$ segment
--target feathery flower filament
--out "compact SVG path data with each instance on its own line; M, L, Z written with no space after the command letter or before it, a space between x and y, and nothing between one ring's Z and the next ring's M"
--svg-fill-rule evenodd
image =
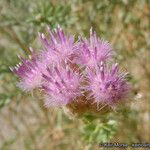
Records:
M50 105L65 105L68 103L69 103L77 97L81 95L81 91L80 88L82 80L82 76L79 73L75 72L67 66L66 68L60 67L54 67L52 71L48 68L47 69L48 74L47 75L43 74L43 79L44 77L45 81L42 86L43 88L46 92L48 96L48 97L52 97L50 98L48 98L46 103L47 103L48 107Z
M127 74L122 72L121 74L119 70L118 64L113 64L111 68L109 68L106 64L102 62L100 66L94 71L96 72L90 71L88 73L88 78L89 82L86 88L87 89L89 90L90 94L94 99L96 103L102 103L110 105L116 104L119 101L125 98L127 94L129 91L129 85L126 81L125 78Z
M101 40L101 39L97 37L96 33L92 31L92 29L91 27L90 33L90 37L89 39L83 38L85 39L81 38L80 37L80 41L78 51L76 51L77 55L77 60L76 60L79 64L87 66L92 68L96 66L97 65L99 65L101 61L105 61L113 56L113 54L111 46L107 41Z
M18 86L24 90L29 91L35 88L39 87L42 79L42 73L41 75L42 69L40 62L38 62L37 54L33 51L32 54L33 55L29 57L31 58L27 60L20 56L18 56L22 62L17 65L13 69L11 68L12 71L19 76L21 80L20 81L18 84Z
M39 32L39 36L43 45L45 50L43 51L42 56L42 60L43 58L46 62L46 64L50 64L49 65L61 63L66 60L69 61L71 60L73 55L76 48L76 45L74 41L74 37L72 36L68 36L64 34L63 30L59 27L56 30L55 28L55 32L52 32L50 28L48 26L48 30L50 35L50 40L42 33L41 35Z

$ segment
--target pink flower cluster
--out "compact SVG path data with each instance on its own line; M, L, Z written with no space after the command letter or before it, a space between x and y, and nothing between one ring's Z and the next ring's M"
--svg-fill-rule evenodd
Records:
M114 54L111 46L108 42L97 37L96 33L90 30L90 35L89 39L80 36L76 42L72 36L65 35L62 29L59 26L53 33L48 27L49 37L46 37L43 33L39 33L40 40L43 46L43 50L39 52L33 51L31 48L31 55L29 59L25 59L19 56L21 63L10 69L21 78L18 85L22 90L30 91L36 88L42 89L46 95L45 106L61 106L66 105L78 99L78 97L87 97L87 101L93 99L93 102L98 104L101 103L110 105L110 106L115 104L126 97L130 89L129 83L126 80L126 73L119 71L118 64L114 64L110 65L110 59L111 61Z

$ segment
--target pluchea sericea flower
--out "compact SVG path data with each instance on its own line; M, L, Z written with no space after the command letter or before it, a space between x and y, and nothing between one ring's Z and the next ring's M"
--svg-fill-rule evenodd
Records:
M93 98L96 103L100 103L107 104L112 106L118 102L119 101L126 97L129 89L129 84L127 84L125 78L127 74L122 72L123 73L119 72L119 68L117 63L112 65L113 66L109 67L103 62L101 62L101 65L96 67L95 71L89 70L88 69L88 74L87 76L88 80L88 84L86 88L85 89L89 91L90 98Z
M31 49L31 51L32 55L28 56L31 58L27 59L26 59L20 56L17 57L19 57L21 61L20 63L15 66L17 67L11 68L10 68L12 71L20 77L20 82L18 84L19 87L24 90L29 91L37 87L40 87L41 82L42 78L43 63L42 65L42 63L38 61L38 57L36 53L36 52Z
M95 31L94 33L91 27L90 33L90 37L89 39L83 38L81 36L78 49L76 52L77 54L77 62L75 63L83 65L87 67L96 67L94 66L98 64L102 61L104 61L112 57L113 53L111 46L107 41L103 40L102 40L98 37L97 36Z
M82 75L79 74L79 73L72 70L66 65L66 67L55 67L51 69L49 68L47 68L47 75L43 74L43 77L45 80L42 86L42 87L45 91L47 94L46 105L49 106L53 105L57 106L64 105L71 102L72 101L77 97L81 96L82 95L80 87L81 85L82 79Z
M65 35L62 29L59 26L56 30L55 28L55 32L52 32L48 26L48 32L50 36L49 40L43 33L40 34L39 32L39 36L41 40L42 44L44 48L45 49L41 52L41 56L45 61L46 65L50 65L59 63L63 63L61 62L65 60L67 61L70 61L72 58L74 54L75 48L76 50L76 45L74 41L74 37L72 36Z
M102 106L106 106L113 107L121 101L126 98L130 90L130 86L126 79L126 73L120 71L118 64L114 63L112 58L114 53L111 46L107 41L100 39L92 29L90 31L90 37L88 38L80 37L75 41L73 36L66 35L62 29L59 27L52 31L49 27L48 30L49 36L45 36L43 33L39 33L39 35L43 48L40 52L32 52L30 59L25 59L21 57L20 58L22 62L11 70L20 77L19 87L25 90L30 91L36 88L41 90L45 95L45 106L67 106L71 111L75 113L82 112L82 113L89 112L98 112Z

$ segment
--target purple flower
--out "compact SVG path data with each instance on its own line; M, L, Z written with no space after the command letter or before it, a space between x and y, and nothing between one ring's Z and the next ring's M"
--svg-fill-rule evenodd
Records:
M21 57L20 58L22 62L12 69L11 70L20 77L20 81L17 85L24 90L29 91L35 88L43 89L46 96L45 106L58 106L69 105L74 109L74 101L76 104L77 99L82 100L82 107L88 107L86 110L91 106L92 111L96 107L92 107L90 102L93 102L99 105L104 104L109 105L113 107L116 103L127 97L128 93L130 89L130 86L126 80L126 74L119 71L119 68L117 64L113 64L110 68L108 65L113 55L112 49L109 43L97 37L96 33L90 30L90 39L82 38L75 42L73 36L65 35L62 29L59 27L53 32L48 28L50 39L47 38L43 33L39 35L41 41L44 49L36 54L33 50L30 59L25 59ZM86 104L84 103L87 99L89 100Z
M68 36L64 34L63 30L59 27L55 29L55 32L52 32L49 27L48 29L50 36L50 40L42 33L43 34L39 34L42 44L43 42L44 50L41 55L42 55L42 59L44 59L46 63L47 64L49 65L61 63L65 61L71 61L73 57L74 53L74 52L76 49L76 45L74 41L74 37L72 36Z
M38 59L38 55L34 52L36 51L32 51L32 54L28 60L23 58L20 55L19 57L22 62L16 65L16 67L12 68L10 68L14 73L20 77L20 82L18 84L19 87L24 90L29 91L35 88L40 87L41 82L42 78L42 75L43 65Z
M93 32L91 27L90 33L90 37L87 41L86 37L85 39L80 38L80 42L78 47L78 51L76 52L78 57L77 56L76 62L79 64L90 67L95 67L95 65L100 64L101 61L105 61L109 58L111 58L113 54L112 51L111 45L106 41L102 40L101 39L97 37L96 32Z
M125 78L126 78L127 73L120 73L119 70L118 64L115 64L110 68L103 63L102 61L100 67L96 67L95 72L92 71L94 70L88 69L87 68L88 78L88 85L84 88L90 92L89 97L90 98L94 98L94 100L96 103L103 104L107 104L111 106L113 106L118 102L126 97L129 91L130 87Z
M70 68L67 65L64 69L62 66L56 67L56 66L52 69L47 68L47 75L43 74L43 79L44 77L45 81L42 86L42 87L45 91L47 95L47 98L45 104L47 106L58 106L65 105L69 103L75 99L76 97L81 96L81 88L80 90L81 83L83 79L82 80L82 75L74 71Z

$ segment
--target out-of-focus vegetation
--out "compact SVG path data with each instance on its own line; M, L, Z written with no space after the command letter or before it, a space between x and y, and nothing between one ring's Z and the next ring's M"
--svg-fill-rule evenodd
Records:
M130 80L133 85L133 95L130 100L126 103L126 106L120 106L117 111L111 114L118 123L117 128L117 132L111 141L127 143L136 142L146 142L150 141L150 111L150 93L150 22L150 0L116 0L112 1L108 0L40 0L1 0L0 3L0 149L4 150L7 149L15 150L19 149L45 149L49 150L72 149L79 150L91 148L94 149L99 149L98 144L99 139L105 139L103 132L108 131L106 130L99 131L99 134L95 135L95 139L91 138L87 131L91 130L94 132L95 128L93 124L87 126L83 129L82 121L78 120L71 120L64 114L62 110L50 109L48 110L43 107L42 103L42 99L37 96L32 96L21 91L15 86L17 79L9 70L9 66L13 66L18 62L17 53L26 56L29 54L29 45L40 50L39 40L37 34L39 32L45 32L45 28L48 24L52 28L56 27L59 23L64 29L64 30L73 34L83 34L88 35L91 25L101 37L108 40L113 45L114 49L117 53L116 59L118 59L123 69L127 69L131 73ZM89 145L84 141L85 137L89 139L92 145ZM83 132L86 133L82 139L80 135ZM114 135L114 130L112 126L112 135Z

